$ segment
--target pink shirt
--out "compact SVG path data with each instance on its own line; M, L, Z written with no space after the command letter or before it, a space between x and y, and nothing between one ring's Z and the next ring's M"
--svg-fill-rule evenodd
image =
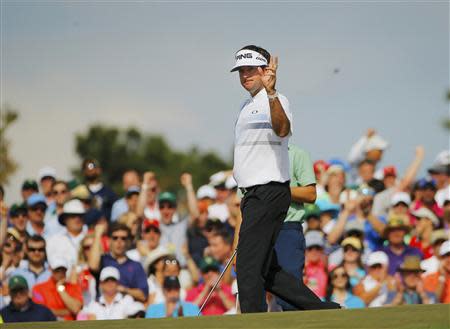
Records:
M304 282L319 298L324 298L326 294L327 280L328 280L327 273L325 268L325 264L322 262L320 262L315 264L311 263L307 263L305 266L305 271Z

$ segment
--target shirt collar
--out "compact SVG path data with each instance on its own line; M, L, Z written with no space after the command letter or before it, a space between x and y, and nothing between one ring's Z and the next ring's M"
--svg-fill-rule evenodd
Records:
M255 102L264 101L262 100L267 100L267 93L264 87L254 96L251 96L250 99L251 101Z
M114 298L111 304L114 304L120 302L123 298L124 297L121 293L117 293ZM103 295L101 295L99 299L99 301L102 305L107 306L106 301Z

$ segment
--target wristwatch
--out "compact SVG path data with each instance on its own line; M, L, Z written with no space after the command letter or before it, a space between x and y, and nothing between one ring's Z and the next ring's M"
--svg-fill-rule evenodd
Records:
M65 286L61 284L62 285L58 285L57 287L57 291L59 292L61 292L65 291Z
M269 100L275 100L273 99L278 98L278 93L277 91L272 95L267 94L269 95L267 95Z

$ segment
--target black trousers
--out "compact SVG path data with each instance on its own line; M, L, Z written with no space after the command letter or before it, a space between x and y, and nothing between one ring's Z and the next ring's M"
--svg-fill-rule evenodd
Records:
M265 300L265 291L268 291L290 303L300 310L329 309L341 308L338 304L330 302L322 302L304 283L282 269L278 263L274 246L291 202L289 183L282 183L272 182L267 184L255 186L247 190L241 203L241 209L243 218L240 230L236 265L240 307L242 313L267 312L267 307Z

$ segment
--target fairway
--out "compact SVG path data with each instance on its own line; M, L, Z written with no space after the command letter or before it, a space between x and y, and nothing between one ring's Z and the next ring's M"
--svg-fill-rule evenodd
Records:
M349 310L332 310L282 313L270 313L229 316L171 319L158 319L152 320L148 319L103 321L84 321L70 322L14 324L3 325L4 328L15 328L19 329L36 328L48 329L57 328L67 328L118 329L126 328L135 329L164 328L184 329L197 328L222 329L236 329L243 328L266 329L278 328L283 329L291 328L312 329L326 328L331 329L347 328L400 329L450 329L450 305L439 304L437 305L422 305Z

